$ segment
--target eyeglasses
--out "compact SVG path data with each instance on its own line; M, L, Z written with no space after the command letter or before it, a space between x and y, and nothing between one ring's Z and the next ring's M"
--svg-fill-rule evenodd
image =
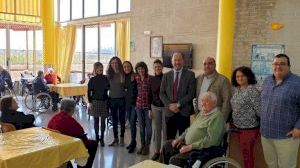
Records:
M276 67L277 66L282 67L288 65L285 63L273 63L272 65Z

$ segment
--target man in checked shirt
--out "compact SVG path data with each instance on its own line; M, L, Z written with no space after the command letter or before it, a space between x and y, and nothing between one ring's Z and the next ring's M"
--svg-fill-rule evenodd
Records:
M266 161L269 168L296 168L297 164L297 157L300 140L300 77L294 74L290 70L290 61L288 56L284 54L279 54L274 57L272 66L273 74L266 78L262 86L261 103L261 136L264 155Z

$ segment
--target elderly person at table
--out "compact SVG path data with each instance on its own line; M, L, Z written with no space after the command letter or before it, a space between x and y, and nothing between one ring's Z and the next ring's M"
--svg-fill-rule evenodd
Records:
M93 162L97 149L98 145L97 141L93 140L89 140L86 135L83 128L72 116L74 113L76 108L76 104L74 100L70 99L63 99L61 102L60 112L56 113L50 120L48 124L48 128L56 130L63 134L70 136L75 137L82 139L85 145L88 150L89 156L88 161L85 167L87 168L91 168L93 164Z
M38 71L37 76L33 81L32 84L33 82L33 94L35 95L42 92L47 93L51 96L53 104L52 110L55 111L58 109L57 104L58 104L60 100L59 98L59 94L53 91L50 91L49 88L45 82L44 83L43 71L39 70L41 71Z
M225 121L223 115L220 110L216 107L217 103L217 99L216 95L212 92L204 92L201 96L201 100L199 106L201 105L201 112L197 115L195 120L191 126L185 130L185 132L178 138L174 140L169 140L165 143L161 152L160 159L161 162L167 164L171 164L183 167L185 164L190 152L197 150L214 146L218 146L222 142L222 138L225 132Z
M54 70L53 68L48 68L48 72L45 76L45 81L46 79L47 84L57 84L61 83L61 79Z
M22 112L16 110L19 108L19 107L17 103L14 99L13 97L9 96L10 97L5 97L1 98L0 102L0 106L1 114L0 121L3 122L12 124L18 129L28 128L34 126L33 124L35 120L35 119L34 115L30 114L26 115Z

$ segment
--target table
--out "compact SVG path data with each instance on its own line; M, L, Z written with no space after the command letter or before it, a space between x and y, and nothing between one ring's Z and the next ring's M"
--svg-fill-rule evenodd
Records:
M80 165L85 165L86 162L89 155L83 143L80 139L64 135L39 127L24 129L0 134L0 168L39 168L44 167L51 168L58 167L64 163L75 158L76 158L82 161Z
M87 85L85 84L66 83L65 83L61 84L52 85L54 84L48 84L50 91L54 91L58 93L60 96L65 97L78 96L82 95L86 95L87 93Z
M146 160L144 161L143 161L132 166L129 168L166 168L169 166L158 162L157 162L150 160Z

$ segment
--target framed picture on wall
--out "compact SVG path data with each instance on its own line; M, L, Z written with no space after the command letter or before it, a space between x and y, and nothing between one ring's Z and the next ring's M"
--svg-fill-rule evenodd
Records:
M153 58L162 58L163 48L163 36L151 36L150 39L150 57Z
M179 44L163 44L163 54L162 58L164 67L172 68L172 64L171 60L172 56L175 52L180 52L183 54L184 58L184 66L187 68L192 69L193 63L193 47L192 43L181 43Z

